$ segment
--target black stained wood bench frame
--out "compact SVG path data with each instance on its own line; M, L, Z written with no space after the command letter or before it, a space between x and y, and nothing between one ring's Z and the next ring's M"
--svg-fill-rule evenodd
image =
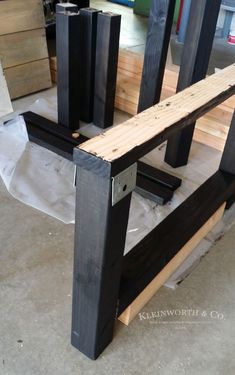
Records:
M167 100L127 121L119 133L116 127L74 149L74 160L77 166L77 185L75 239L73 297L72 322L72 344L89 358L96 359L112 340L115 320L119 316L190 239L220 207L223 203L233 198L235 193L235 116L234 116L220 166L218 171L204 183L187 199L133 248L127 255L123 256L130 206L131 194L128 190L128 184L131 180L130 166L178 131L184 129L199 118L235 93L235 81L228 85L227 89L214 94L212 82L214 75ZM184 115L169 123L167 127L162 126L159 131L146 138L144 132L139 136L136 146L132 143L129 149L122 148L126 132L130 131L130 124L140 125L148 118L157 124L158 116L155 108L165 111L176 112L175 107L171 107L174 100ZM184 109L183 99L190 96L196 100L198 95L194 89L200 87L204 88L209 87L215 96L197 108L193 107L192 112ZM124 176L124 182L120 183L120 188L128 192L124 197L113 204L115 182L120 176ZM112 130L116 135L117 149L111 149L110 156L107 151L110 147L110 138ZM182 93L182 107L178 103ZM235 69L235 65L226 69Z

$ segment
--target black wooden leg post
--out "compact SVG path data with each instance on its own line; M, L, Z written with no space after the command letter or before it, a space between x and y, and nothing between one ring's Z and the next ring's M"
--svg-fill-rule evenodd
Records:
M195 83L204 78L205 78L207 72L216 26L220 8L221 0L193 0L191 5L189 21L187 29L186 38L182 56L181 65L177 89L178 92ZM195 126L194 122L186 128L178 132L168 140L168 143L165 157L165 161L173 167L179 167L187 164L193 136Z
M75 237L74 275L73 298L72 329L72 345L74 346L91 359L96 359L109 343L111 343L118 304L118 298L123 256L131 196L131 191L135 188L137 166L135 164L119 175L112 177L112 165L81 150L75 149L74 158L77 168L77 191Z
M95 125L102 128L106 128L113 125L114 112L115 96L116 87L117 69L118 61L119 43L121 16L110 13L100 13L98 16L97 33L96 56L95 81L94 98L94 117L93 121Z
M65 11L63 12L58 12L56 16L56 33L57 37L56 39L57 61L57 87L58 109L58 123L71 129L77 129L79 126L79 70L79 36L80 32L79 19L80 15L75 13Z
M152 0L152 4L150 14L144 61L138 108L138 113L141 112L158 103L160 99L165 67L173 20L175 5L175 0Z
M220 165L220 170L230 173L235 175L235 110L234 112L231 124L227 138L227 139L222 157Z
M222 171L230 173L234 175L235 175L235 110L234 112L231 124L227 138L227 139L222 157L219 169ZM233 194L227 202L226 209L228 209L234 204L235 200L235 194Z
M80 118L83 122L89 123L93 121L94 92L95 66L96 49L97 27L97 16L100 11L92 8L86 8L80 10L81 33L81 38L80 42L81 46L81 55L83 60L81 66L80 89Z

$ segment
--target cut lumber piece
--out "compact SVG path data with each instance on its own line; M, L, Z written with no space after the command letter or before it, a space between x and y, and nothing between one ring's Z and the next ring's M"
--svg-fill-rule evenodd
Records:
M57 83L57 72L51 69L51 79L53 83Z
M7 68L30 62L37 60L48 58L48 53L46 39L45 28L9 34L0 37L0 59L2 63L3 68Z
M161 94L163 79L167 56L173 20L175 5L175 0L160 0L156 1L152 1L150 12L144 60L138 107L138 112L141 112L159 102Z
M151 232L126 255L123 260L123 270L120 289L119 302L119 315L123 312L138 296L180 250L223 204L234 195L235 187L235 176L224 172L218 171L203 184L175 210L168 216Z
M93 119L94 99L94 92L95 70L96 49L97 29L97 16L100 11L92 8L86 8L80 10L80 23L81 27L80 44L80 51L82 58L81 70L80 77L80 119L87 123L91 123Z
M57 91L58 113L58 123L71 129L79 129L80 110L79 101L80 86L79 82L80 70L80 63L81 57L79 52L80 48L79 43L80 39L80 16L78 13L62 12L56 13L56 33L57 37L56 39L57 61Z
M64 3L57 3L56 6L56 13L59 12L65 12L63 11L73 12L77 13L78 11L78 6L76 4L68 2Z
M12 106L8 89L1 65L1 60L0 62L0 99L1 97L0 104L0 118L4 116L9 114L9 113L13 112L13 110Z
M44 59L32 62L5 69L4 72L7 82L11 98L13 99L35 92L51 87L51 79L49 65L49 59Z
M142 196L143 197L152 201L153 201L159 205L164 205L172 199L173 195L173 190L169 189L169 188L150 179L140 174L137 174L137 178L135 192Z
M220 10L221 0L198 0L191 3L188 26L187 25L186 37L184 45L177 87L177 92L178 92L206 77L216 28L218 16ZM165 156L165 162L176 168L187 164L195 127L195 123L193 123L181 130L168 140Z
M128 307L123 312L118 318L121 322L128 326L131 322L144 307L171 276L177 269L188 257L198 245L202 240L213 228L221 219L224 213L226 204L225 202L210 218L193 236L163 269L148 285ZM158 245L156 243L156 248Z
M88 139L88 138L76 132L74 132L70 129L66 128L65 127L55 123L54 122L43 117L37 114L30 111L23 113L24 119L28 124L32 124L32 125L44 130L49 133L57 136L57 137L69 142L75 146Z
M125 122L84 143L80 147L83 151L93 154L102 159L112 163L114 168L121 170L142 157L152 149L167 139L176 129L179 130L201 117L207 112L235 93L235 64L232 65L209 77L199 82L170 98L139 114Z
M181 186L182 181L181 179L161 170L157 168L151 166L147 164L140 161L138 161L137 166L137 173L148 178L149 179L158 183L166 187L171 190L175 190Z
M213 135L209 134L206 132L201 130L196 127L194 133L194 141L208 146L220 151L223 151L225 142L224 140L220 138Z
M143 55L126 50L120 49L115 101L115 107L118 109L133 115L137 115L137 110L141 76L141 67L138 72L134 64L142 66L143 62ZM194 140L201 143L222 151L224 146L224 138L228 131L231 121L235 104L234 96L233 96L209 112L198 121L194 134ZM177 71L172 71L167 68L165 71L161 100L164 100L174 95L176 90L178 75ZM56 57L50 59L52 77L55 82L56 70ZM122 69L122 60L127 60L126 69Z
M22 114L24 118L26 125L30 141L31 141L52 151L68 159L69 160L73 160L73 151L74 147L87 140L88 138L78 133L73 133L72 131L45 118L32 112L26 112Z
M8 0L6 1L0 1L0 35L2 35L24 31L42 28L45 26L45 22L43 10L43 5L41 0Z
M94 111L93 120L94 124L102 128L113 126L115 96L117 73L117 69L119 46L121 16L110 13L98 13L97 34L96 55L94 101Z
M196 124L196 128L209 134L217 137L224 141L226 141L229 129L229 126L225 125L223 125L214 118L209 114L202 117L202 118L198 120Z
M57 59L54 55L53 57L50 57L49 61L50 59L50 68L56 72L57 74Z
M77 185L76 215L73 294L72 331L72 345L90 358L96 359L113 338L113 330L116 318L116 308L121 272L126 233L128 221L131 193L127 194L118 204L112 205L112 177L110 165L104 162L97 170L93 156L88 157L89 161L84 159L81 151L81 157L77 166ZM89 236L84 228L90 228Z
M235 151L234 153L235 147L235 110L234 113L231 125L229 131L221 161L220 166L220 170L230 173L235 174Z

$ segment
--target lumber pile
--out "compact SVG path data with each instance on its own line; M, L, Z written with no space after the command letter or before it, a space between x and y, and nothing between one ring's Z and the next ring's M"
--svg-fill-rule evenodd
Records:
M0 99L1 97L0 104L0 119L4 116L9 114L9 113L13 112L13 110L10 98L9 93L4 75L3 74L2 66L0 61Z
M138 102L143 63L143 55L126 50L121 49L119 53L118 68L117 83L115 103L116 108L132 115L136 115L137 111ZM231 121L235 104L235 97L233 96L201 118L197 122L197 123L194 135L194 140L212 147L221 151L223 150L228 131ZM179 70L177 66L171 64L165 71L161 100L168 98L175 94L177 83ZM56 82L56 57L52 57L50 60L51 75L54 82Z
M41 0L9 0L0 2L0 57L8 86L11 98L12 99L47 88L51 86L51 82L48 53L46 39L44 24L44 14Z
M143 63L143 55L124 50L120 51L118 69L118 78L116 96L116 108L133 115L137 114L137 109L139 97L139 91L140 87ZM221 105L214 109L197 121L197 123L194 135L194 140L222 151L224 147L225 141L228 133L228 129L230 125L235 105L235 96L226 101ZM178 78L179 68L171 64L165 71L161 101L175 94Z

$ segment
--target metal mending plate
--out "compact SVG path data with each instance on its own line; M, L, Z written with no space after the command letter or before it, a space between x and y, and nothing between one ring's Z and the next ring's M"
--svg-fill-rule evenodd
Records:
M137 168L137 163L135 163L119 174L112 178L112 204L113 206L117 203L134 190L136 186Z

